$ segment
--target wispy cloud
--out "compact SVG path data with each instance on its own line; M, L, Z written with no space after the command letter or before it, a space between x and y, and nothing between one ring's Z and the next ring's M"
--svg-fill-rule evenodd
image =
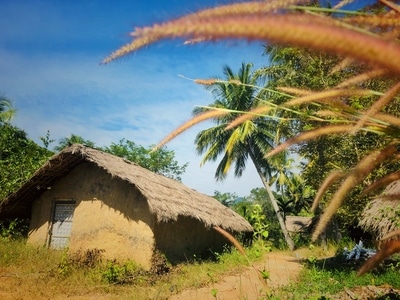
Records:
M225 45L205 45L185 46L179 41L165 42L109 65L99 65L100 61L113 49L128 41L125 36L132 28L122 26L135 21L127 14L100 21L106 12L86 12L60 3L42 0L28 7L23 0L0 4L0 26L8 30L0 35L0 91L12 100L18 114L13 123L27 132L29 137L40 143L40 137L50 130L51 137L57 141L73 133L93 141L100 146L106 146L123 138L131 140L145 147L156 144L170 132L191 117L191 112L196 105L206 105L213 102L212 95L201 86L179 76L181 74L190 78L206 78L222 74L222 67L226 64L237 70L242 61L254 62L259 66L263 65L262 46L240 42L229 47ZM208 164L200 169L200 158L195 154L194 137L202 125L190 130L166 146L175 151L179 163L191 163L183 181L193 188L211 194L216 190L232 192L245 196L251 188L261 185L255 172L246 174L239 181L230 177L225 183L215 183L213 176L216 165ZM114 9L121 11L120 6Z

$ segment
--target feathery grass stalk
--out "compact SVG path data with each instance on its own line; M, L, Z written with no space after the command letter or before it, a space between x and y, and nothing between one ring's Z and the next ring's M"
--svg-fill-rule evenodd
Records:
M264 3L257 2L249 3L240 3L225 5L199 11L168 22L167 23L172 25L176 23L179 24L183 22L190 22L195 19L213 19L225 16L245 15L258 14L262 13L264 14L288 7L292 4L308 3L310 1L288 0L283 1L281 0L276 0L269 3L264 2ZM104 64L108 63L117 58L125 55L142 47L158 41L164 37L161 36L154 35L151 37L149 36L141 38L137 37L136 42L125 45L113 53L101 62ZM202 42L208 39L205 37L190 38L188 44ZM139 36L136 32L131 33L132 36ZM163 26L161 24L154 26Z
M381 245L381 249L372 257L367 260L359 270L356 276L360 276L368 272L378 265L386 258L398 252L400 252L400 241L398 240L389 240Z
M364 196L369 193L373 191L386 186L392 182L393 182L400 179L400 171L397 171L381 178L370 185L365 189L362 191L361 196Z
M234 128L246 122L246 121L250 121L256 118L260 117L264 117L266 113L267 113L273 108L269 106L263 106L248 112L244 113L230 123L226 126L225 130L229 130Z
M299 96L304 96L309 95L315 92L311 90L309 90L291 87L277 87L277 90L283 91L283 92L294 95ZM291 97L294 98L294 96Z
M233 237L230 233L218 226L214 226L213 228L222 235L235 246L235 247L246 259L248 263L253 269L256 273L258 277L265 287L266 288L268 288L267 285L266 281L262 274L262 272L255 267L250 261L247 255L246 254L244 249L238 240Z
M171 133L152 149L152 151L155 151L159 149L167 143L183 132L187 130L197 124L207 120L220 117L225 115L229 113L231 113L231 111L220 109L215 108L211 110L204 113L200 114L186 122L182 125L180 126Z
M283 104L284 107L296 106L312 102L326 103L332 99L336 99L340 97L363 96L367 96L376 95L376 92L371 90L357 89L331 89L325 91L317 92L294 99Z
M362 159L356 166L349 174L345 179L342 184L333 196L328 206L325 211L321 217L313 234L311 238L315 241L326 227L328 223L337 210L342 204L344 199L349 192L353 188L357 185L375 168L381 163L388 158L392 156L398 152L398 144L393 143L388 146L384 149L380 149L371 153Z
M342 171L336 170L332 172L331 172L321 185L318 190L313 202L311 209L312 212L316 212L317 207L322 197L331 185L339 179L343 178L345 175Z
M384 4L392 9L398 13L400 13L400 6L399 6L392 2L385 0L378 0L383 3L384 3Z
M384 236L381 240L383 241L388 240L394 237L399 237L400 235L400 229L396 230L395 230Z
M346 87L353 86L359 84L368 80L373 80L371 79L377 78L386 74L387 74L387 71L383 69L375 69L350 78L342 82L336 86L337 89L346 88Z
M205 85L213 85L219 81L215 79L195 79L194 82L198 84Z
M374 115L374 118L381 121L382 122L392 125L396 127L400 127L400 119L394 116L387 114L382 113L378 113Z
M353 0L343 0L341 1L340 1L332 8L337 9L338 9L344 6L353 2L355 1Z
M229 233L225 230L218 226L214 226L213 228L226 238L226 239L230 241L241 254L248 259L244 249L237 239L236 239Z
M363 12L346 10L343 10L335 8L318 7L304 6L294 5L292 5L288 7L288 9L293 10L297 10L304 11L308 12L309 11L325 13L333 13L338 14L353 15L364 16L368 16L368 14Z
M299 144L299 143L314 139L321 136L326 135L341 133L347 133L351 131L354 125L350 124L346 124L344 125L330 125L304 132L294 137L287 140L266 154L267 158L275 155L283 151L289 147L295 144Z
M117 58L137 50L145 46L163 39L168 39L180 37L185 38L203 38L207 40L217 40L235 38L241 39L269 41L280 44L310 48L335 54L339 54L369 63L369 64L390 70L394 74L400 74L400 60L388 60L387 57L400 57L400 45L394 41L385 39L340 26L337 21L333 22L328 18L313 15L293 14L262 14L262 2L241 3L249 10L256 10L252 14L241 12L237 14L225 13L218 17L209 18L199 17L195 14L172 21L150 27L138 28L132 34L135 38L131 43L122 47L105 59L102 63L108 63ZM233 8L228 5L227 9L230 13Z
M395 97L400 93L400 83L398 83L395 85L384 94L381 98L374 102L370 108L365 112L363 114L360 119L355 126L353 130L353 134L354 133L360 129L367 121L370 117L372 117L379 111Z

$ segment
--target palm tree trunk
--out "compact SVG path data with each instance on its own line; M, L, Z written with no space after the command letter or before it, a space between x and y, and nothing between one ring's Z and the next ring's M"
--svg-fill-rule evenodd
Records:
M280 211L279 208L278 204L275 198L269 185L259 167L255 162L255 166L259 175L268 194L272 205L276 214L277 217L286 242L290 250L293 251L295 248L294 242L290 236L285 223L283 216Z

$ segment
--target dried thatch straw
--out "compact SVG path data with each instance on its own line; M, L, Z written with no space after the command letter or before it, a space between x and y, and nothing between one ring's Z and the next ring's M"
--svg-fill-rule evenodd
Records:
M379 241L392 232L400 229L400 180L397 180L386 187L386 189L365 208L362 214L362 218L358 224L365 230L372 233ZM397 238L395 236L391 238Z

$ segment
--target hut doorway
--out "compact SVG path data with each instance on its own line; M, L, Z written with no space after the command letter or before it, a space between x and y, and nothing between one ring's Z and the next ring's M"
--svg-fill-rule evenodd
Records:
M57 201L54 206L52 222L52 227L50 232L49 247L55 249L61 249L67 247L69 243L69 240L72 227L72 223L75 206L75 201Z

